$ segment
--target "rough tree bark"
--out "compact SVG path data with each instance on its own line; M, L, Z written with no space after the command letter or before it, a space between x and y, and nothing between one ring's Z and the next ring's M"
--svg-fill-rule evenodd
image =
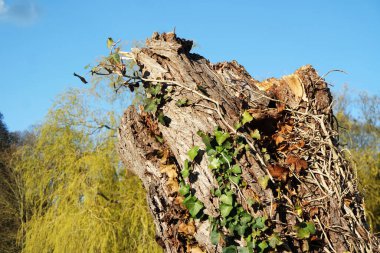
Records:
M146 46L126 54L136 62L141 74L140 82L145 88L150 85L161 84L166 95L170 97L157 105L165 118L165 123L159 123L161 115L145 111L132 106L125 111L119 130L120 145L119 150L122 160L142 181L148 193L149 206L156 225L157 240L167 252L220 252L231 244L244 253L247 240L234 236L232 241L227 241L231 232L219 225L219 231L222 236L216 246L210 240L211 226L209 217L220 218L220 202L211 189L218 189L216 177L210 166L204 143L197 131L212 135L217 126L230 135L231 140L239 136L246 144L244 149L233 161L242 168L241 188L231 183L231 188L238 204L253 217L266 217L267 230L260 235L262 241L266 233L276 233L282 241L276 247L253 246L255 251L261 247L266 251L295 252L307 251L314 252L375 252L379 250L379 240L369 232L365 218L362 198L358 192L355 174L338 144L337 127L332 110L332 98L327 84L310 65L302 67L290 75L277 79L273 78L260 82L252 78L243 67L235 61L213 64L199 55L190 53L192 41L181 39L172 33L156 34L146 41ZM192 166L190 176L182 180L189 184L195 197L203 204L202 217L192 219L182 202L184 198L178 192L180 178L188 152L193 146L199 146L201 150ZM310 222L315 225L316 231L304 236L298 234L299 224ZM254 118L239 127L233 127L238 122L242 122L243 113ZM180 100L183 106L177 105ZM256 204L251 206L253 199Z

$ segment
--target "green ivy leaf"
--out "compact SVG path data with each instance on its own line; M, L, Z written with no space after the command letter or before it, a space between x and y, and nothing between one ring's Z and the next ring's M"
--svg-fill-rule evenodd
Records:
M236 253L237 251L237 247L234 245L230 245L232 246L225 247L222 249L222 253Z
M264 252L267 247L268 249L268 245L266 241L262 241L262 242L258 244L258 246L260 249L260 251L261 253Z
M301 223L300 223L295 226L297 233L297 237L300 239L306 239L310 237L310 235L315 234L316 232L315 226L313 222L303 222Z
M159 141L161 143L165 142L164 141L163 137L161 136L156 135L155 137L157 141Z
M230 136L229 133L217 130L218 131L214 131L214 134L216 138L216 140L219 146L221 146L225 140L226 141Z
M183 202L183 205L188 209L190 214L192 217L196 217L197 214L201 211L203 207L203 203L198 200L195 196L191 196L190 194L190 196L186 198Z
M148 97L145 101L144 111L149 112L155 113L157 111L157 107L158 105L156 99L149 98Z
M261 138L261 137L260 133L258 129L256 129L250 133L250 135L253 139L260 140Z
M149 87L148 93L149 93L155 96L161 92L162 86L160 85L153 85Z
M242 171L239 165L236 164L232 166L231 171L233 173L237 174L241 174L242 172Z
M311 222L306 222L307 226L307 228L310 232L310 234L314 235L316 232L315 224L314 223L310 221Z
M219 243L220 237L220 233L218 231L214 230L213 230L210 235L210 239L212 244L215 245L217 245Z
M240 236L244 236L245 232L248 227L247 225L238 225L235 230L237 231L237 232Z
M211 141L209 135L208 135L202 131L200 129L198 132L197 130L197 135L201 137L204 144L206 145L207 149L207 150L212 148L211 143Z
M214 194L216 197L220 197L221 195L221 190L218 188L219 189L215 190Z
M220 201L225 204L230 205L232 206L233 202L233 198L231 194L225 195L227 194L223 194L222 196L221 194Z
M255 224L254 222L253 228L261 230L265 230L266 228L265 221L267 220L263 217L259 217L255 219Z
M214 156L209 164L209 168L214 169L216 169L220 167L220 163L221 164L219 159L215 157Z
M234 183L237 185L239 185L240 181L240 176L230 176L229 179Z
M189 169L183 169L181 172L183 178L187 178L188 177L190 173Z
M252 248L251 250L248 246L246 247L238 247L238 253L253 253Z
M253 118L249 112L248 111L244 111L244 113L242 115L242 124L245 125L245 124L250 122L254 119Z
M188 170L189 168L189 161L187 158L184 162L184 170Z
M179 190L179 192L182 196L186 196L190 191L190 185L186 184L184 186L183 184Z
M177 100L176 105L179 107L183 107L188 105L188 99L186 98L181 99Z
M198 154L199 148L198 146L194 146L191 150L188 151L189 160L192 161L195 159Z
M269 180L269 176L267 175L263 176L258 179L258 182L263 189L266 189L268 185Z
M113 46L114 42L112 38L110 36L107 40L107 46L110 50L112 46Z
M233 208L231 205L229 205L222 203L220 206L220 210L222 217L227 217L229 215Z
M240 224L244 225L245 224L246 224L252 220L252 218L250 214L246 212L245 212L241 215L240 220Z
M276 233L273 234L268 237L269 246L274 249L278 246L283 244L283 243L280 238L278 234Z

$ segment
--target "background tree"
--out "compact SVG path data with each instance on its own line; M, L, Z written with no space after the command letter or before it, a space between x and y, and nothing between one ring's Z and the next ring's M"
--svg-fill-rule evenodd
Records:
M17 233L21 222L19 212L19 185L17 185L17 176L11 167L9 162L14 151L15 147L14 148L15 141L14 134L10 134L3 120L3 116L0 112L0 229L0 252L8 253L13 252L18 252L20 248L17 245Z
M376 232L380 232L380 97L376 95L370 95L366 93L362 93L356 98L350 97L347 88L343 93L337 96L336 114L340 128L340 139L342 144L349 150L348 157L352 157L353 163L355 164L358 175L360 190L364 194L367 218L372 231Z
M17 152L13 160L13 165L16 171L22 176L22 180L25 190L24 194L25 202L22 212L24 217L20 233L22 252L160 252L161 250L155 243L151 218L147 211L144 191L137 177L130 175L120 163L115 150L115 127L117 123L112 113L105 113L90 111L86 102L85 97L81 96L79 90L72 90L60 97L48 114L44 123L34 129L35 140L22 146Z

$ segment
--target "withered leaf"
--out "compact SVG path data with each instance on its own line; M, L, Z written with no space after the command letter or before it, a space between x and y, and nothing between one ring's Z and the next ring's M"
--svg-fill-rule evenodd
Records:
M188 235L194 235L195 233L195 227L194 222L189 222L188 224L182 223L180 223L178 228L178 232L181 233Z
M285 140L283 136L281 134L277 133L278 134L273 135L273 139L275 140L276 146L277 146Z
M269 165L268 167L268 171L269 171L273 178L284 182L286 181L289 174L289 169L282 167L278 165Z
M318 214L319 212L319 208L317 207L312 207L311 209L310 207L309 213L310 217L312 217Z
M285 162L289 165L291 165L296 172L298 173L303 169L307 169L308 165L306 161L305 160L298 157L294 155L289 155L286 160Z

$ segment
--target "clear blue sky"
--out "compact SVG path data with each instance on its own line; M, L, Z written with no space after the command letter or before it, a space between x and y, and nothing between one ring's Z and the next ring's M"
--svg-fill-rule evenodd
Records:
M329 0L307 1L296 0L258 1L247 0L189 1L127 1L88 1L68 0L62 1L40 0L0 0L0 109L10 130L23 130L36 123L41 122L56 96L71 87L79 87L83 85L73 76L73 72L84 73L84 66L93 62L102 55L107 54L106 39L111 37L129 42L136 40L143 40L151 35L153 31L170 31L175 27L179 36L195 40L198 46L195 50L213 62L237 59L258 80L273 76L277 77L291 73L301 65L312 64L321 75L332 69L343 69L349 74L332 73L326 79L334 85L335 90L347 84L356 92L363 90L380 95L380 0Z

